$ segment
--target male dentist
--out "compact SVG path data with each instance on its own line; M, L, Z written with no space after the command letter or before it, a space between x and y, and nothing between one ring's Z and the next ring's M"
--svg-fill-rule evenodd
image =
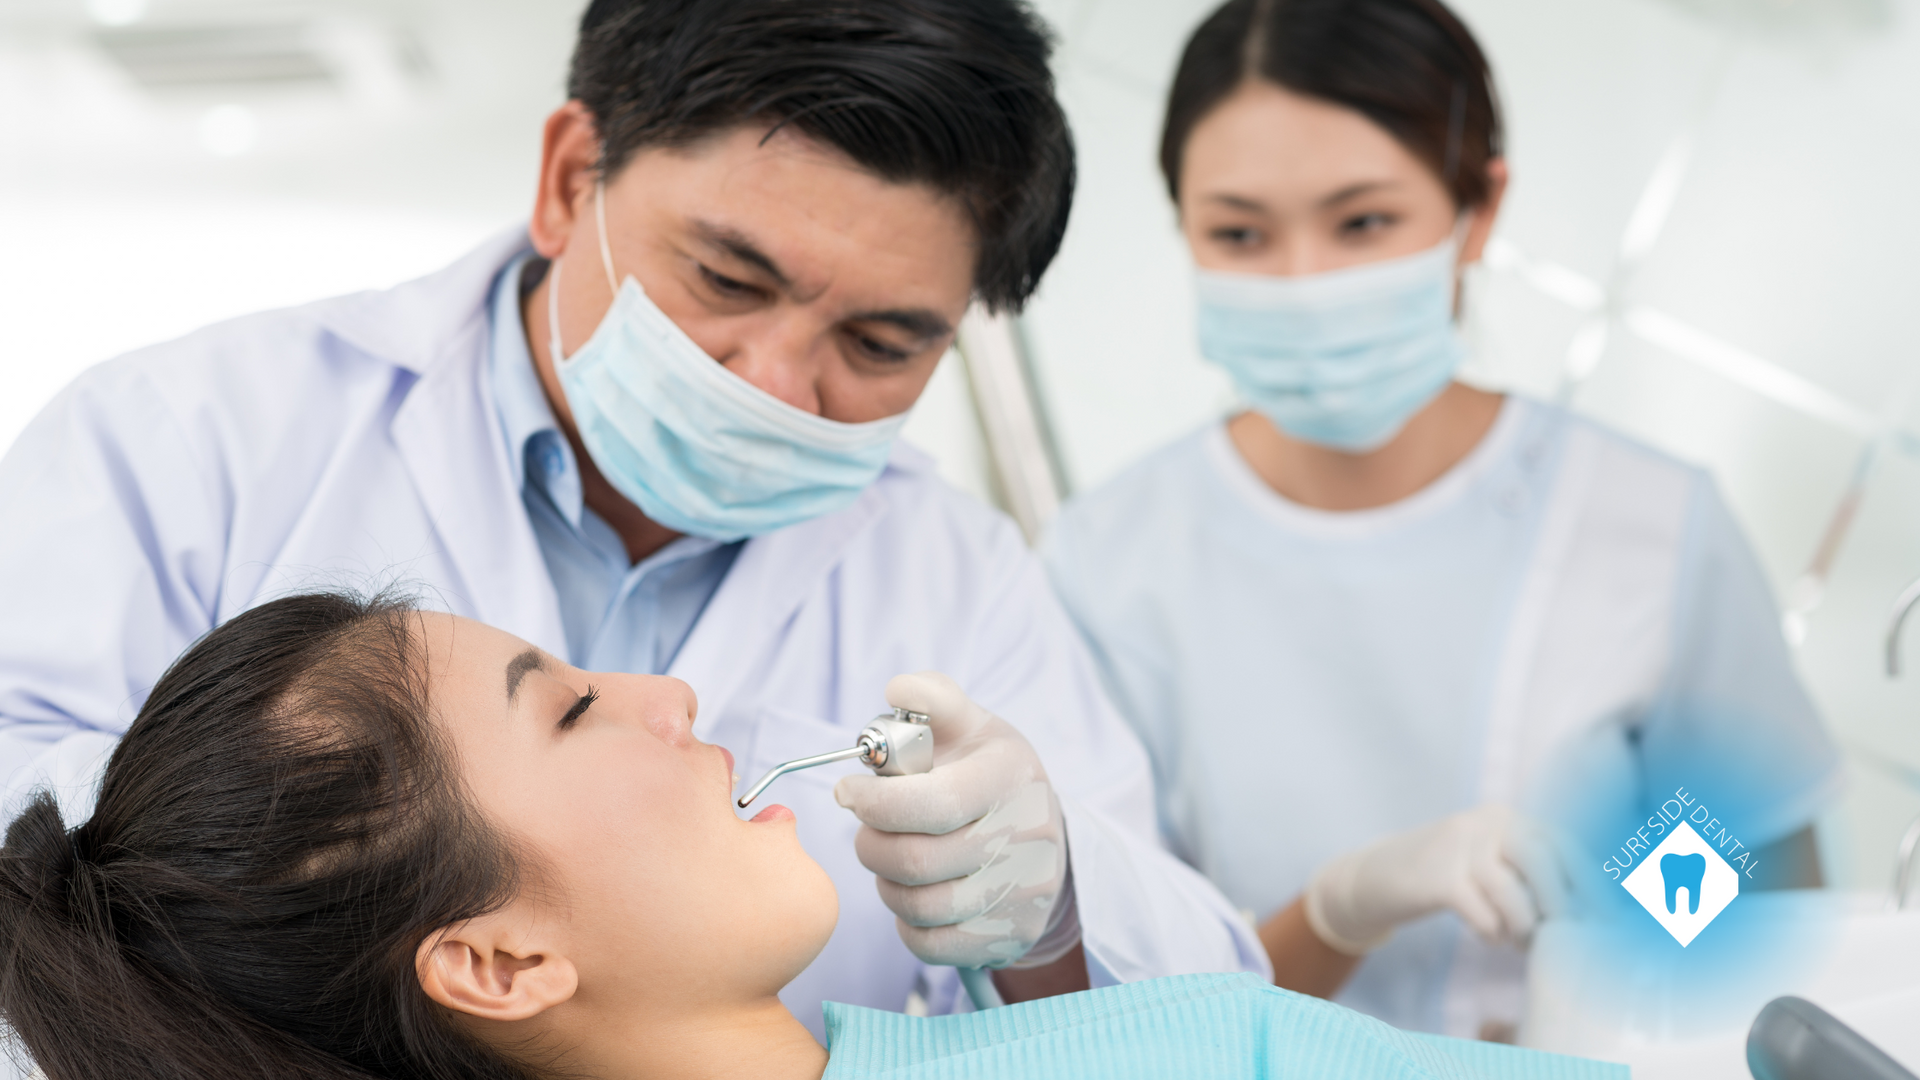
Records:
M1018 0L593 0L581 25L566 104L547 120L532 222L433 276L389 290L243 318L100 365L62 392L0 462L0 756L9 800L41 782L82 789L163 668L193 639L256 602L306 586L396 581L588 668L675 674L699 693L698 735L736 750L745 780L782 760L840 748L890 702L929 710L944 742L932 773L895 784L848 765L788 777L769 796L794 808L804 845L835 875L844 907L824 956L783 996L819 1033L822 999L899 1009L918 982L936 1010L958 998L949 966L988 967L1009 1000L1150 976L1265 967L1259 943L1215 890L1157 846L1148 761L1104 699L1083 649L1009 522L941 485L925 457L895 440L970 302L1017 310L1057 251L1072 197L1073 147L1050 83L1045 32Z

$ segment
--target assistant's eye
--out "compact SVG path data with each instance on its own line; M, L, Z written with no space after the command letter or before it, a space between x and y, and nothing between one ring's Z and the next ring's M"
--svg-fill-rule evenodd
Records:
M1233 226L1217 228L1210 231L1209 236L1216 242L1230 247L1247 248L1258 246L1265 238L1259 230L1248 227Z
M1360 239L1376 235L1399 221L1394 215L1374 212L1354 215L1340 222L1338 231L1343 238L1352 239Z
M589 686L587 692L579 698L569 710L561 717L556 726L561 731L570 730L600 696L597 688Z

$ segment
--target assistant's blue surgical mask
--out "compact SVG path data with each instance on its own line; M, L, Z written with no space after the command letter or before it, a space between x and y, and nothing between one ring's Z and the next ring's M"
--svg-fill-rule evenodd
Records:
M1369 452L1387 443L1450 382L1467 351L1453 323L1458 242L1453 238L1416 255L1318 274L1292 277L1198 271L1198 330L1202 355L1227 370L1246 402L1293 438L1350 452Z
M589 341L571 357L565 357L559 333L559 258L553 261L548 292L551 354L581 439L594 463L614 487L655 522L678 532L727 541L763 534L850 506L884 468L907 414L855 425L829 420L783 402L732 373L707 354L659 309L631 275L618 284L607 239L602 192L595 192L602 264L616 299Z

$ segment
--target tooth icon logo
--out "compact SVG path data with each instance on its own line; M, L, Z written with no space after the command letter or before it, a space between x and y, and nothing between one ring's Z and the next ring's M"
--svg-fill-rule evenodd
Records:
M1705 854L1696 853L1692 854L1666 854L1661 859L1659 865L1664 884L1666 910L1671 914L1677 914L1676 908L1677 890L1684 888L1687 892L1688 914L1697 914L1700 906L1700 892L1707 864Z
M1688 824L1682 821L1674 825L1664 841L1645 854L1638 865L1620 883L1684 948L1739 895L1740 874Z

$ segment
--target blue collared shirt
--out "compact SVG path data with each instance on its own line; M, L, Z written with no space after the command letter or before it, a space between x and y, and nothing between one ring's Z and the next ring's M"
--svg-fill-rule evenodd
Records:
M521 478L521 494L557 592L571 665L589 670L658 674L667 670L744 545L683 535L634 565L618 533L585 505L579 465L548 403L530 353L520 309L520 275L533 256L525 255L511 263L496 281L492 298L491 381L514 475Z

